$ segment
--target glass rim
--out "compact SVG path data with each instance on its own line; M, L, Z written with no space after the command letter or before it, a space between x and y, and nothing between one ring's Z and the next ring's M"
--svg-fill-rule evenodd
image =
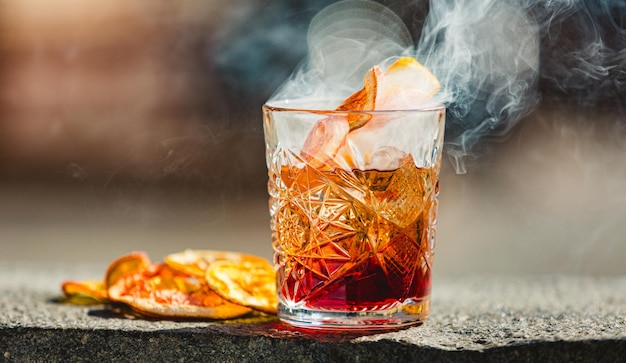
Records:
M263 104L262 108L265 110L277 112L283 112L327 114L345 115L346 114L381 114L398 113L433 112L447 109L443 104L432 104L421 108L403 109L392 109L370 110L342 110L307 107L300 107L295 105L290 107L282 106L289 103L289 100L282 100L284 101L267 102Z

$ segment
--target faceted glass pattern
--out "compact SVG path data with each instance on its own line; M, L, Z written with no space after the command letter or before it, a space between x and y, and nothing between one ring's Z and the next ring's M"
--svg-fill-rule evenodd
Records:
M394 170L346 170L338 168L314 167L300 151L281 147L280 139L275 136L272 114L265 112L265 126L269 182L271 226L280 305L279 314L280 318L296 325L342 326L346 327L381 324L403 325L424 320L428 313L438 197L439 145L434 145L435 154L427 167L417 167L413 155L404 153ZM291 119L287 118L283 122L298 122L298 112ZM440 138L434 137L434 143L441 143ZM313 321L321 315L321 321Z

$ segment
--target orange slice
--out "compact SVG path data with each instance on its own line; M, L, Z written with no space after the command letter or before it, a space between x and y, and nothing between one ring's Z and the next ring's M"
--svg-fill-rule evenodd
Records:
M256 261L258 260L265 261L263 258L252 255L235 252L230 252L210 250L199 250L187 249L187 250L169 255L164 258L164 262L175 270L183 272L195 277L200 280L204 280L206 271L211 263L222 260L242 261L249 260Z
M392 64L379 79L375 107L372 109L381 110L388 110L411 109L417 108L430 99L440 90L440 84L436 77L425 67L412 57L402 57Z
M412 57L402 57L389 66L384 74L377 65L369 70L364 77L364 88L347 98L337 109L347 111L393 110L417 108L421 104L433 97L441 88L439 81L428 69ZM348 115L351 131L363 125L362 121L354 123L351 119L357 115Z
M243 261L221 260L210 265L206 273L206 280L211 289L224 298L234 303L252 308L270 314L276 314L277 306L277 297L275 272L273 266L266 261L253 261L251 260Z
M337 166L333 163L333 159L339 149L343 147L349 132L365 125L372 115L355 112L357 113L348 113L345 118L342 116L332 116L321 120L317 122L309 133L302 148L302 154L306 160L312 167L323 170L333 170ZM352 111L373 110L376 100L378 79L382 72L379 67L374 67L367 72L364 78L364 88L347 98L336 110L341 111Z
M75 281L69 280L62 283L62 290L69 303L70 302L80 304L93 304L106 302L108 295L103 281L99 280L91 280Z
M353 111L374 110L378 91L378 80L382 73L379 67L376 66L369 70L364 77L364 88L347 98L337 109L340 111ZM350 127L350 132L361 127L367 123L372 116L368 114L354 113L349 113L347 117Z
M336 110L349 112L346 116L331 116L317 122L309 133L302 148L302 154L307 162L313 167L322 170L332 170L338 168L338 163L334 161L339 150L348 150L346 146L350 133L368 124L373 115L357 111L387 110L416 109L433 97L440 89L440 84L434 75L412 57L403 57L395 61L384 73L376 66L370 69L364 77L364 87L347 98ZM344 160L353 160L350 155Z
M303 145L301 153L305 160L313 167L320 170L332 170L336 167L333 162L333 157L344 144L350 129L350 124L346 118L339 116L332 116L321 120L317 122L309 133Z
M162 318L193 318L226 319L238 317L250 312L250 308L231 303L210 290L207 286L201 284L194 278L187 274L173 269L164 263L160 263L121 277L108 288L108 295L110 300L124 303L141 314Z
M122 256L113 261L106 270L104 282L106 288L115 284L117 280L127 275L132 274L137 271L146 269L151 263L149 258L145 252L133 252Z

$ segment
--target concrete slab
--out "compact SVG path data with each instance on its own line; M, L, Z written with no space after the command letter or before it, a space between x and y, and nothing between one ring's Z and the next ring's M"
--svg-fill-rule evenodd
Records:
M75 306L57 303L63 279L99 278L103 272L101 265L86 264L71 266L19 263L4 261L0 266L0 359L8 362L39 361L216 361L233 362L286 361L309 362L342 361L358 362L371 361L448 361L452 362L495 361L521 362L540 361L577 361L616 362L626 357L626 277L538 276L474 276L435 278L431 317L424 325L394 332L326 333L293 329L268 316L247 317L230 321L196 322L156 321L126 318L105 306Z

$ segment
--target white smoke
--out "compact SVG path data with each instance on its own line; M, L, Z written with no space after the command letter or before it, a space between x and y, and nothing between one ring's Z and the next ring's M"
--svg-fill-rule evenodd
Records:
M437 76L443 86L439 96L448 109L447 151L455 162L457 172L465 172L464 157L468 155L483 135L501 135L509 131L520 118L532 110L538 101L538 85L540 40L538 26L518 3L513 1L495 0L477 2L473 1L440 0L431 2L430 10L417 47L417 57Z
M626 0L563 0L559 1L535 0L519 0L536 20L541 30L542 46L542 81L547 88L554 89L577 104L588 106L597 106L608 100L616 101L622 108L626 97L626 25Z
M312 21L308 33L308 55L301 65L268 101L328 99L335 101L322 107L334 108L344 98L362 87L362 78L366 70L376 65L384 68L395 57L410 55L425 65L437 76L443 86L435 101L445 105L448 111L446 130L446 149L459 173L465 172L467 160L476 156L483 140L505 136L517 122L533 110L540 100L539 87L555 89L569 97L580 93L579 103L596 103L607 97L624 94L626 90L626 35L625 24L626 2L618 0L603 1L597 0L442 0L430 1L428 13L417 39L413 39L401 19L383 5L369 0L346 0L331 5L318 13Z
M278 90L271 98L270 102L289 99L305 99L340 100L362 88L363 77L368 69L392 57L405 54L413 47L413 41L410 33L400 18L385 6L372 1L350 0L333 4L320 11L311 21L307 36L308 56L296 72ZM334 108L331 103L327 107Z

